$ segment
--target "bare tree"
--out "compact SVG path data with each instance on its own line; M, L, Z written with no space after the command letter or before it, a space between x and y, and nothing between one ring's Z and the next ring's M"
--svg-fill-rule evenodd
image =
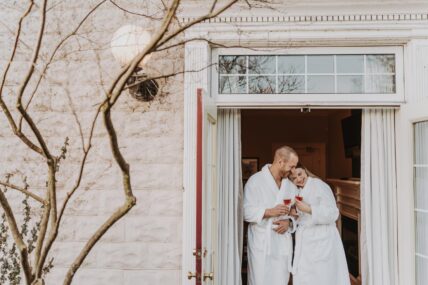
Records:
M73 278L97 242L122 218L138 203L132 189L130 167L120 148L120 142L115 126L116 122L112 117L113 109L125 90L132 87L126 84L141 63L148 55L178 47L186 43L181 36L186 30L199 23L216 17L237 3L238 0L219 1L213 0L205 13L188 22L180 23L177 15L181 4L179 0L161 0L156 4L162 9L150 15L147 11L132 11L111 0L102 0L92 6L84 17L66 34L60 31L52 39L52 33L47 32L47 19L50 11L64 1L29 0L17 23L9 58L2 72L0 83L0 107L13 133L27 149L36 154L41 159L29 163L36 163L36 167L47 175L46 187L42 192L32 191L27 182L22 187L7 180L0 181L0 203L18 253L25 284L34 285L44 284L44 270L51 265L52 260L48 257L61 229L61 223L70 201L81 186L87 161L92 148L98 119L102 117L110 146L111 154L120 170L124 203L115 210L111 214L86 242L66 274L64 284L71 284ZM61 76L47 75L51 65L67 55L64 47L71 41L86 37L81 28L89 21L96 11L106 5L110 5L126 13L150 20L156 28L148 45L130 62L109 80L109 87L104 90L104 100L94 107L96 111L90 123L89 132L85 135L76 111L71 107L80 135L82 153L79 167L68 176L76 176L74 184L61 200L58 195L59 181L57 174L62 162L66 159L69 142L67 137L60 150L51 146L42 128L31 112L31 106L37 96L43 96L38 88L48 81L62 84ZM17 191L41 205L40 219L37 223L37 236L33 235L34 246L23 239L25 234L20 228L16 216L17 210L10 202L7 196L10 191ZM19 51L25 51L27 64L22 73L11 72L11 67L16 60ZM145 77L143 81L168 78L185 72L181 70ZM23 38L24 27L37 27L32 39ZM10 78L21 81L16 88L9 88L5 82ZM244 5L250 6L255 2L262 6L266 1L242 1ZM16 159L22 159L17 152ZM10 4L0 4L5 7Z

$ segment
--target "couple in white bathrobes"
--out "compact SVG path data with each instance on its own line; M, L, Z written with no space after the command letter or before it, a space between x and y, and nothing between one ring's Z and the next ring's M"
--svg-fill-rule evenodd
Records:
M249 222L248 231L248 285L288 285L290 273L293 273L293 285L350 285L350 280L343 247L335 222L338 217L338 210L330 188L320 179L309 176L309 172L302 166L298 164L298 155L291 147L283 146L276 151L273 163L269 165L265 165L261 171L253 175L247 182L244 193L244 219ZM283 199L293 198L298 194L303 198L302 202L296 199L298 214L294 259L292 263L293 250L290 228L289 207L284 205ZM302 189L297 190L296 186Z

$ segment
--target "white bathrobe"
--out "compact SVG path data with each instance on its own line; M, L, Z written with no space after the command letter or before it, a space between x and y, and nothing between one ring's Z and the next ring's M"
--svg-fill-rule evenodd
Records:
M308 177L305 187L301 190L300 195L303 196L303 201L311 205L312 214L301 213L298 222L298 228L296 232L296 241L295 254L293 262L293 285L349 285L350 281L345 254L341 238L335 224L339 214L333 194L329 186L320 179Z
M246 184L244 192L244 219L249 222L248 231L248 285L288 285L291 267L292 243L292 239L290 233L279 234L274 231L271 223L279 218L262 219L266 209L271 208L283 203L284 196L294 197L294 187L288 179L283 180L279 189L269 169L269 165L265 165L261 171L250 177Z

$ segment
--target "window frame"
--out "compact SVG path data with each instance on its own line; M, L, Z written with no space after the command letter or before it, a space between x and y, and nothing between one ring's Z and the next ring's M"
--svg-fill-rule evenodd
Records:
M404 77L403 46L377 46L375 47L327 47L283 48L216 48L212 50L211 85L211 91L217 102L217 106L222 107L238 107L242 108L254 106L279 107L304 106L348 106L352 105L369 106L398 106L405 102L404 89ZM219 94L218 89L220 76L218 72L218 60L220 55L328 55L345 55L348 54L352 55L391 54L395 54L395 93L305 93L271 94Z

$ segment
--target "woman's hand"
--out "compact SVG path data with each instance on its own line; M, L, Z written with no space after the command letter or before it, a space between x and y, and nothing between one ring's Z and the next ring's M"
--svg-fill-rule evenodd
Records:
M296 219L300 216L298 214L295 207L292 207L290 211L289 215Z
M288 230L290 222L289 220L281 220L273 222L274 225L278 225L279 226L275 229L273 230L275 231L279 234L283 234Z
M312 210L310 205L302 201L296 200L295 204L296 204L297 209L300 210L300 211L305 213L312 214Z

